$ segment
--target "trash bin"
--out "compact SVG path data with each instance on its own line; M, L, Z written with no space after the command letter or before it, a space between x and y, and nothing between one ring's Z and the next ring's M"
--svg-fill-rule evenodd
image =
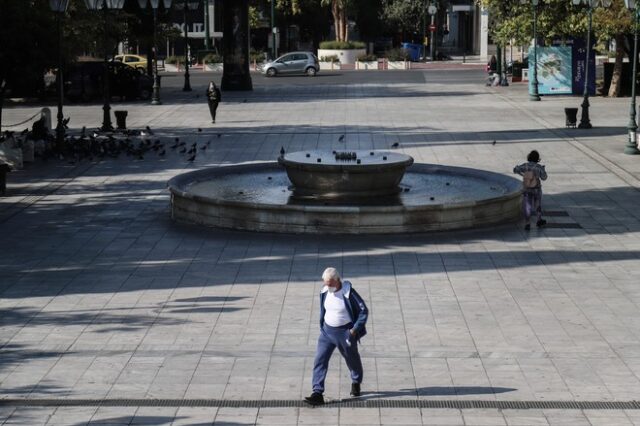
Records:
M576 128L577 122L577 118L578 108L565 108L566 123L566 127L569 128Z
M514 62L512 65L512 82L521 82L522 80L522 76L523 64L519 62Z
M410 43L404 42L406 43L402 43L401 47L408 52L410 60L413 61L419 61L420 59L422 49L422 45L411 43Z
M118 110L113 112L116 118L117 128L117 129L122 130L126 130L126 118L128 114L128 111Z

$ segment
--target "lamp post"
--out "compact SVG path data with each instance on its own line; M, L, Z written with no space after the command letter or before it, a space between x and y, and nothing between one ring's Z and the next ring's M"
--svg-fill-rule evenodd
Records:
M537 7L539 3L539 0L520 0L521 4L525 4L528 2L530 2L532 8L533 24L533 50L534 54L533 71L533 76L532 85L533 93L530 93L529 100L532 101L540 101L541 99L539 95L539 86L537 74Z
M184 0L180 7L183 9L184 31L185 57L185 67L184 82L183 91L191 91L189 68L190 59L189 56L189 49L188 26L188 11L198 9L200 1L198 0Z
M61 145L64 139L65 130L63 122L63 108L64 86L62 67L62 37L61 20L68 7L69 0L50 0L49 4L51 9L56 15L57 36L58 50L58 66L57 83L58 95L57 116L56 137L56 141L59 147Z
M577 128L588 129L592 128L589 116L589 89L588 91L589 83L589 65L591 53L591 40L593 9L599 5L601 5L606 8L610 6L612 0L572 0L572 5L577 6L581 4L587 4L588 21L587 42L586 51L584 84L582 110L580 123Z
M432 1L428 8L428 12L431 17L430 22L430 56L432 61L436 60L435 59L435 15L437 12L437 7L436 2L432 0Z
M272 59L276 60L277 54L276 40L275 21L275 0L271 0L271 26L272 48Z
M640 150L638 150L637 137L636 106L636 87L637 69L638 47L638 28L640 25L640 7L637 7L635 0L625 0L625 6L634 13L634 41L632 75L632 87L630 111L630 118L628 126L628 140L624 150L624 154L636 155L640 154Z
M108 10L120 10L124 5L124 0L85 0L85 4L87 9L96 11L101 9L103 10L104 26L104 62L103 93L104 97L103 114L103 123L101 129L103 131L112 131L113 127L111 123L110 110L109 72L108 63L108 38L107 34L108 30Z
M204 44L207 51L211 49L210 34L210 29L209 22L210 24L209 11L209 0L204 0L204 8L205 30L205 42Z
M159 0L150 0L150 2L153 14L153 70L154 76L153 80L152 105L159 105L162 103L160 99L160 78L158 72L157 53L158 55L157 38L157 10L159 7ZM147 6L147 0L137 0L141 9L145 9ZM170 9L172 0L163 0L163 2L165 9Z
M427 12L426 14L427 6L427 0L425 0L424 6L422 12L422 30L421 34L422 40L422 55L423 61L426 61L426 44L425 40L426 36L426 18Z

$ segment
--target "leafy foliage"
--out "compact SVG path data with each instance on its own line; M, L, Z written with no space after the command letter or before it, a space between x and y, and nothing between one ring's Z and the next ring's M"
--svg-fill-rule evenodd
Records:
M320 43L320 49L333 49L338 50L359 49L365 49L365 43L357 41L326 41Z
M426 12L424 0L382 0L382 17L390 24L396 27L400 30L410 32L415 32L420 30L422 22Z

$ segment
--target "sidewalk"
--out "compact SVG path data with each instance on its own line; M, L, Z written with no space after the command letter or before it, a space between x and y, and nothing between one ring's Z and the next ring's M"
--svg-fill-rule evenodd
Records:
M592 131L565 129L563 107L580 105L580 97L544 98L540 103L528 102L525 87L487 88L481 80L474 84L439 82L426 73L424 84L382 83L295 85L258 87L251 93L226 94L216 125L210 125L201 87L188 94L165 92L163 106L128 104L130 128L150 126L167 147L167 156L146 155L142 162L125 157L90 163L37 165L9 176L10 197L0 199L0 266L0 424L52 425L117 424L305 424L640 425L640 321L640 203L640 157L623 155L630 99L592 98ZM520 224L451 233L344 238L231 232L174 224L169 218L168 178L195 168L275 159L281 147L288 151L308 149L388 149L395 143L418 161L482 168L507 174L532 149L539 149L550 176L543 189L550 227L525 233ZM372 312L361 348L365 372L362 403L338 402L348 397L350 379L343 361L335 353L327 382L326 398L336 403L322 408L308 409L299 402L310 392L311 369L318 332L320 275L326 266L336 266L366 300ZM74 131L95 127L101 116L101 105L64 107ZM210 149L200 151L194 164L169 147L175 137L200 146L211 139ZM36 111L36 107L5 109L3 121L12 122Z

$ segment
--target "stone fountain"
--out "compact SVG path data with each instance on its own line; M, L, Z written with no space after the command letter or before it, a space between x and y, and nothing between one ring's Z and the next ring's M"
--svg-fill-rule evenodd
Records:
M333 151L303 151L288 153L282 152L277 161L203 169L176 176L167 183L171 193L172 218L179 221L223 228L257 231L293 233L368 234L440 231L503 224L517 219L520 215L521 183L515 178L492 172L475 169L431 164L414 164L413 157L393 152L369 151L337 152Z

